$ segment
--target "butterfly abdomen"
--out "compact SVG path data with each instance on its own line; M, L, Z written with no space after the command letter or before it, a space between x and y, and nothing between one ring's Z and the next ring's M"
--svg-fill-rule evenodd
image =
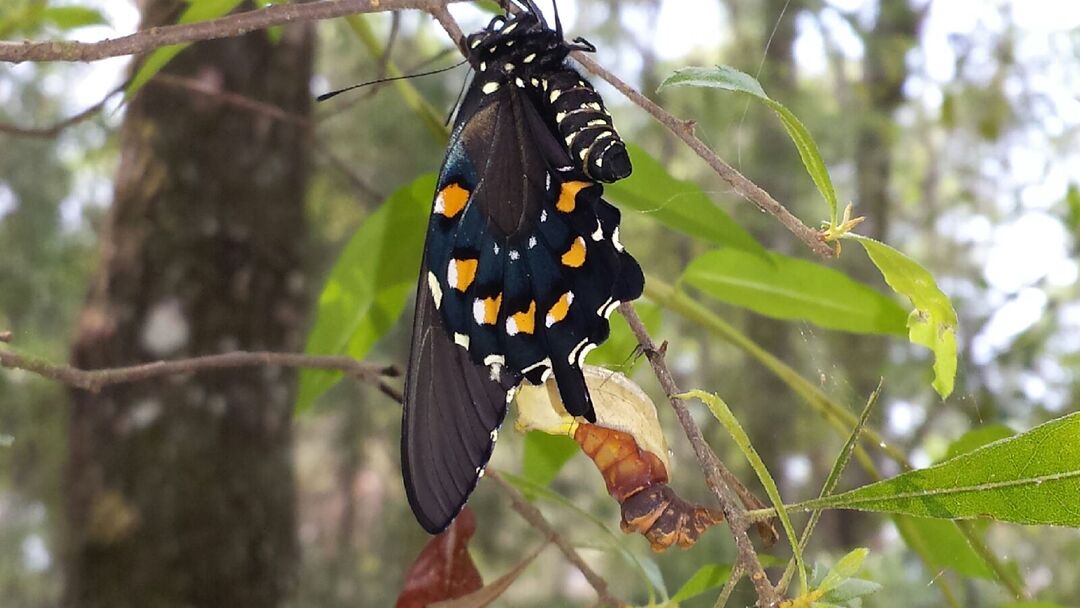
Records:
M557 128L571 156L579 162L582 169L592 178L598 181L610 183L629 176L631 172L631 164L625 145L613 127L612 120L604 105L603 100L593 87L574 70L567 67L548 76L546 80L546 102L549 106Z

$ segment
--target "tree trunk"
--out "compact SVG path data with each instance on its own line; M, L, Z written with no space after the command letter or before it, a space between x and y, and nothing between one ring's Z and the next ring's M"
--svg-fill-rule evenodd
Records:
M302 250L306 238L303 205L308 169L308 135L304 128L230 103L228 99L150 83L130 103L121 134L121 155L112 206L103 238L102 266L81 315L72 352L75 366L99 368L242 349L294 350L300 345L304 306ZM297 558L295 486L292 473L290 417L294 376L277 368L222 371L122 385L96 394L73 391L70 425L66 605L75 607L272 606L280 604L292 585ZM195 44L178 55L162 73L196 80L226 94L252 98L303 118L310 115L312 28L289 26L278 44L260 31L238 38ZM186 4L178 0L143 0L143 28L173 21Z

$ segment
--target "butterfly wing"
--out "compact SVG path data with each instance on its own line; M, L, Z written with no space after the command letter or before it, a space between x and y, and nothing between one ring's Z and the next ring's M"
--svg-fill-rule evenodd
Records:
M444 529L463 506L488 460L513 387L524 378L536 384L552 373L570 413L595 418L580 367L587 352L608 337L608 316L618 303L639 297L643 283L640 267L618 242L619 211L601 198L602 187L574 165L526 91L510 87L496 94L483 93L475 84L463 102L437 187L418 292L412 349L406 385L402 465L409 501L421 524L431 533Z
M492 379L489 367L471 362L468 352L453 342L435 305L425 265L422 269L414 320L414 330L405 393L402 441L402 468L408 500L419 522L428 532L435 534L445 529L464 505L489 458L495 442L497 430L505 415L507 393L518 381L507 374Z

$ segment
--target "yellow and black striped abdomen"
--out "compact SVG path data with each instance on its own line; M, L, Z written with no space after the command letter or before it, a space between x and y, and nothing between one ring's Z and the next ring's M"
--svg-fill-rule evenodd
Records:
M592 178L598 181L610 183L626 177L631 173L631 164L625 145L612 125L612 121L599 94L573 69L568 67L550 75L546 80L546 101L550 107L550 116L554 116L556 126L571 157L577 160L581 169Z

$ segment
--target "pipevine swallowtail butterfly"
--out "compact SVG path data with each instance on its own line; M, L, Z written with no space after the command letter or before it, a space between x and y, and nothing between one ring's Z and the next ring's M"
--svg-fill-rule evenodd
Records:
M519 14L495 17L485 28L464 38L467 57L475 75L459 105L434 199L418 286L410 357L406 379L402 433L402 469L409 502L420 524L432 534L444 530L462 508L488 462L509 403L519 382L541 383L553 374L568 413L596 421L581 369L586 354L609 336L608 318L619 303L638 298L644 289L641 268L619 242L620 211L602 199L602 182L613 182L631 174L630 159L596 90L567 62L570 51L596 49L583 40L565 41L558 21L552 30L532 0L519 0L523 6Z

